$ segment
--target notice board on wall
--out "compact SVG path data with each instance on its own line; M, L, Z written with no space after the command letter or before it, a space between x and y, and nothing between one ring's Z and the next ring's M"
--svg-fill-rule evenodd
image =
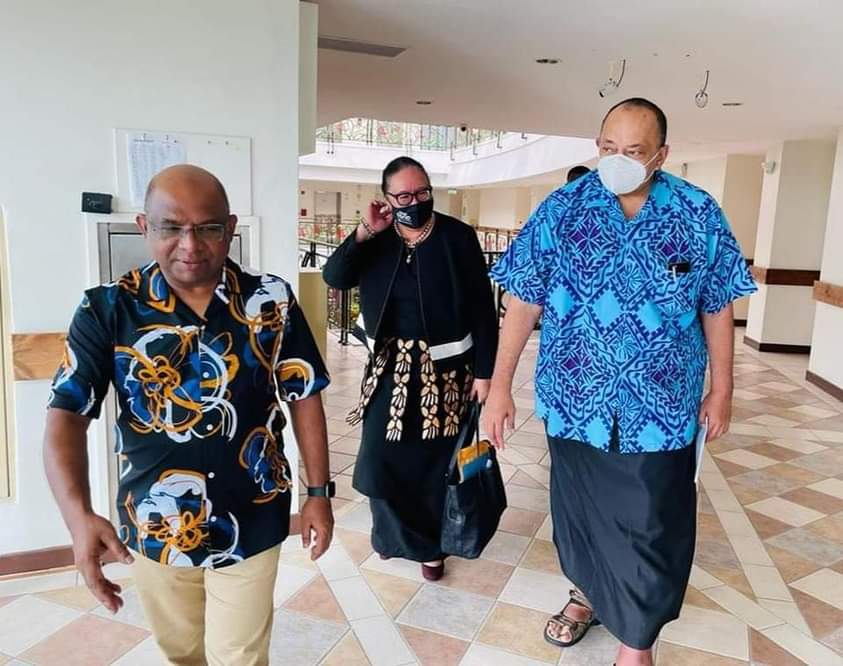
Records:
M115 160L118 186L116 212L135 212L143 210L143 195L150 178L161 169L176 163L188 163L197 165L213 173L222 183L228 194L232 212L239 215L252 215L251 138L151 130L116 128L114 134Z

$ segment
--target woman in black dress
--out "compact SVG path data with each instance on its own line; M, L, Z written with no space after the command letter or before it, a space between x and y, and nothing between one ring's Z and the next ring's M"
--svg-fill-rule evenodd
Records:
M433 210L433 196L428 174L420 163L406 156L393 160L383 172L382 189L386 202L371 201L363 222L330 257L322 273L329 286L344 289L359 287L362 322L370 354L357 407L349 415L350 423L363 422L362 439L353 479L354 488L369 498L373 518L372 545L382 558L400 557L422 563L422 572L427 580L439 580L445 571L440 539L447 469L468 399L486 400L497 346L498 324L486 264L474 229L456 219Z

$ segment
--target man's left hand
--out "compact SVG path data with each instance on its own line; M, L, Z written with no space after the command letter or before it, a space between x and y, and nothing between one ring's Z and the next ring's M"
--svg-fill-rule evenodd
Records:
M315 543L311 551L311 560L316 560L328 550L332 539L334 522L330 500L323 497L312 497L307 499L301 511L301 533L303 548L310 548L312 539Z
M490 390L491 380L489 379L474 379L473 382L471 392L471 398L477 400L481 404L485 402L488 396Z
M708 421L707 442L713 441L717 439L728 432L731 418L732 393L711 391L704 399L701 406L699 416L699 423L704 424L707 417Z

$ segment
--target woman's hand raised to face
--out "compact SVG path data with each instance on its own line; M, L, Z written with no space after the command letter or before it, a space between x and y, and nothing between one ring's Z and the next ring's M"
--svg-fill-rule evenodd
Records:
M392 224L393 218L391 207L386 203L378 200L374 200L369 203L364 213L364 223L358 226L357 232L357 237L358 241L364 241L388 228Z

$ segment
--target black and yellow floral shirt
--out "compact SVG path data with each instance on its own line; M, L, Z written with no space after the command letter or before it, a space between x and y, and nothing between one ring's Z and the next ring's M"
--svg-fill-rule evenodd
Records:
M305 319L286 281L273 275L251 275L229 260L203 319L174 296L156 262L130 272L116 282L88 290L73 319L62 363L53 381L49 407L97 418L111 382L115 388L120 411L116 425L116 451L121 458L118 500L121 539L128 547L162 564L219 568L239 562L281 542L289 532L291 472L283 451L282 431L286 421L279 402L303 399L323 389L330 380Z

